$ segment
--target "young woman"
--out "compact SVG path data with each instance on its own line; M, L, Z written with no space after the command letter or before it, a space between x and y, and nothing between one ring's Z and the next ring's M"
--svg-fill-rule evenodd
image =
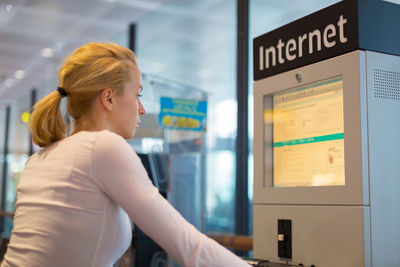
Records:
M74 51L65 61L59 72L60 87L35 104L30 125L34 143L43 148L28 159L18 186L14 227L8 249L1 266L58 267L111 267L128 247L131 240L131 229L128 215L147 234L183 266L250 266L238 257L201 233L186 221L160 194L150 181L140 160L125 139L133 137L145 110L140 101L142 88L140 71L133 52L116 44L89 43ZM63 97L67 97L67 111L74 120L74 128L70 136L66 136L67 128L60 113L60 102Z

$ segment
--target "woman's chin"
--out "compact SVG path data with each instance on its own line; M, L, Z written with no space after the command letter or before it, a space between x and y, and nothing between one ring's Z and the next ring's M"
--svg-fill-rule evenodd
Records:
M117 131L117 135L118 134L125 139L132 139L134 137L136 129L134 129L130 131L119 132L119 134Z
M128 136L124 138L126 139L132 139L134 137L136 129L133 129L130 134L126 135Z

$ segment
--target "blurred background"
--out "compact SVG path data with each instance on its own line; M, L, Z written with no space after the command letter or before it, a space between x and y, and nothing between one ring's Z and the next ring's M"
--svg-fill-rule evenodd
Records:
M137 55L144 82L143 100L147 113L142 126L135 139L129 141L136 150L150 160L150 169L168 198L191 222L203 232L235 233L236 165L236 145L238 110L237 87L237 46L238 0L85 0L0 0L0 174L2 222L1 229L3 236L9 237L12 226L12 213L15 209L15 190L26 160L37 149L31 142L27 124L33 103L58 87L57 72L64 58L79 46L92 41L113 42L133 48ZM334 0L249 0L248 69L249 80L248 85L248 142L249 146L247 179L248 217L247 235L252 235L252 216L251 205L253 188L252 137L253 120L252 91L252 39L313 12L338 2ZM202 130L196 131L185 128L170 129L159 123L160 97L207 102L207 110ZM183 205L187 199L190 205Z

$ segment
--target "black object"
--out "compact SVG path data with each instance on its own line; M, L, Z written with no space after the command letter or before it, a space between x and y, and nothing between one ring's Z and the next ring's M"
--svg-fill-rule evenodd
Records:
M169 160L167 154L159 153L145 154L147 153L137 153L142 162L142 163L146 170L148 175L154 186L159 189L160 193L163 197L167 198L167 193L169 189Z
M8 243L9 243L9 239L5 237L1 236L0 237L1 241L0 242L0 263L1 261L4 257L7 251Z
M256 259L252 258L242 257L243 260L247 263L252 266L261 266L261 264L269 262L268 260Z
M61 87L57 87L57 90L59 94L60 94L62 98L67 96L67 92Z
M252 266L259 267L293 267L304 266L304 265L300 263L299 265L294 265L286 263L283 263L271 262L267 260L242 257L243 260L247 263ZM316 267L313 265L311 265L311 267Z
M249 49L248 45L249 29L249 0L237 0L237 52L237 102L238 106L236 146L236 165L235 198L235 234L240 235L249 235L249 208L248 185L248 159L249 149L248 126L248 83L249 78L248 75L249 70L248 61ZM236 251L237 254L243 256L247 255L247 252Z
M31 111L33 111L33 107L35 104L37 100L37 90L36 88L32 88L31 93L31 107L30 105ZM33 155L34 154L34 150L32 137L32 133L29 133L29 137L28 141L29 147L29 156Z
M158 180L156 175L155 172L154 167L151 161L152 161L151 156L152 155L148 154L137 153L142 162L142 163L145 168L150 179L155 187L159 188Z
M292 259L292 237L291 220L278 219L278 256L282 258Z
M135 267L146 267L151 266L151 263L154 257L164 251L161 247L156 244L155 242L136 226L135 227L133 241L133 247L135 251L134 264Z
M132 23L129 26L129 49L133 51L133 52L137 54L136 47L136 24Z
M8 165L8 161L7 160L3 160L2 178L1 185L1 198L0 196L1 201L0 206L1 210L5 211L6 206L7 184ZM11 108L9 104L6 109L6 114L5 118L6 120L5 125L4 140L3 159L7 159L7 158L9 151L9 144L10 128ZM0 218L0 232L2 233L4 230L4 224L5 218Z
M166 261L166 254L163 249L159 246L137 226L135 226L133 235L132 246L135 252L134 263L134 267L147 267L152 265L152 261L156 261L160 262L160 256L162 261ZM168 180L167 172L168 173L166 161L167 159L166 155L160 154L151 154L137 153L142 162L142 163L146 170L148 175L154 186L160 190L160 194L167 198L167 191L163 187L168 183L163 180ZM161 180L161 188L159 182Z

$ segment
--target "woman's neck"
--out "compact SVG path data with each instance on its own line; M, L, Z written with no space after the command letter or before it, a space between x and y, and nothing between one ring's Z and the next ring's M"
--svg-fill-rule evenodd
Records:
M74 126L73 130L71 134L74 134L80 131L99 131L107 129L111 131L111 127L106 110L102 107L98 97L88 112L81 116L79 119L75 120Z
M75 121L73 130L71 133L71 135L81 131L100 131L105 129L109 129L109 128L106 122L102 120L99 120L99 118L95 119L85 118L80 118L79 120Z

